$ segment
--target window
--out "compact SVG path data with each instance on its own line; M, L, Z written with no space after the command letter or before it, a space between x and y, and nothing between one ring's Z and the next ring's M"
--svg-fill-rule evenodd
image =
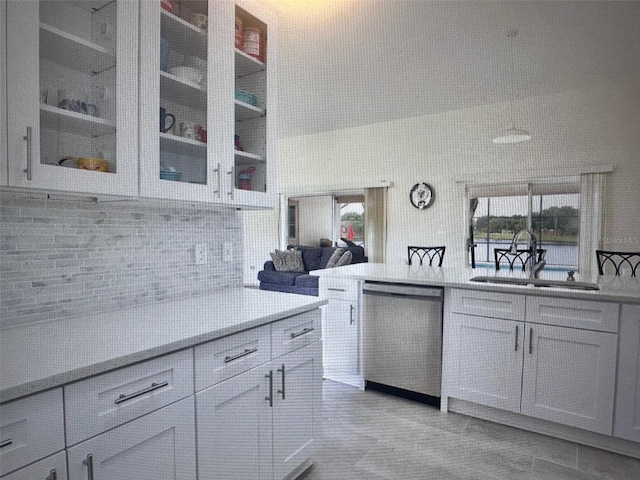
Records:
M487 187L477 189L477 193L486 193L472 198L471 205L471 220L469 234L475 246L475 261L478 266L494 266L494 248L509 248L515 232L523 228L530 228L535 232L539 248L546 250L546 269L578 270L580 254L580 198L578 181L571 183L517 186ZM524 235L520 241L526 242Z
M335 239L338 245L352 245L363 246L364 242L365 234L364 230L365 226L365 204L363 195L336 196L336 204L338 224L336 229L338 238Z

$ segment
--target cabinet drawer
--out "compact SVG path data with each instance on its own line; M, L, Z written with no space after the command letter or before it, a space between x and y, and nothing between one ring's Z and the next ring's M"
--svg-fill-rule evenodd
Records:
M331 278L324 278L320 277L320 296L325 298L338 299L357 301L359 286L359 282L351 279Z
M2 480L67 480L67 464L65 450L12 473L5 477L2 477Z
M62 389L55 389L1 405L0 410L0 476L10 472L42 458L64 449L65 445Z
M321 338L321 312L319 308L315 310L301 314L276 322L271 325L272 342L272 358L276 358L290 352L315 342Z
M195 348L195 381L196 391L198 391L232 377L269 361L271 357L271 332L269 324L261 327L249 330L210 342Z
M449 306L445 305L451 312L479 316L523 321L525 317L525 297L520 295L483 291L456 289L452 289L448 300Z
M549 297L527 297L526 308L527 321L537 323L617 333L618 329L619 305L615 303L601 302Z
M78 382L65 387L65 402L67 437L68 445L72 445L92 436L134 419L185 397L193 393L193 354L191 349L179 352L154 359Z

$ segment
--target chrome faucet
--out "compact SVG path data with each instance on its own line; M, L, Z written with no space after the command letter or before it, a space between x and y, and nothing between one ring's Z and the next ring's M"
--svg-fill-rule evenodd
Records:
M537 261L537 240L535 234L531 229L523 228L516 233L513 237L509 253L514 255L518 253L517 251L518 239L522 233L527 233L530 239L531 247L532 251L528 261L529 265L529 278L538 278L539 272L543 269L547 262L543 258Z

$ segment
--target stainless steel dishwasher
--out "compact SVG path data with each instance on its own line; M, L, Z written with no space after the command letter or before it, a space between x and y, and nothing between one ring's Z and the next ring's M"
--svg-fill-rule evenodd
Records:
M378 282L366 282L363 286L363 374L365 381L365 388L385 391L395 394L438 405L441 389L442 316L443 289L439 287L429 287Z

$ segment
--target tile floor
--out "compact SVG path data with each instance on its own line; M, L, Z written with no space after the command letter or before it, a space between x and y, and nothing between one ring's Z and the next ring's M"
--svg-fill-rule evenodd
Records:
M323 384L324 417L323 434L317 454L313 457L314 465L301 476L299 480L441 480L640 480L640 460L513 428L453 413L442 413L436 408L381 393L369 391L364 392L352 387L326 380Z

